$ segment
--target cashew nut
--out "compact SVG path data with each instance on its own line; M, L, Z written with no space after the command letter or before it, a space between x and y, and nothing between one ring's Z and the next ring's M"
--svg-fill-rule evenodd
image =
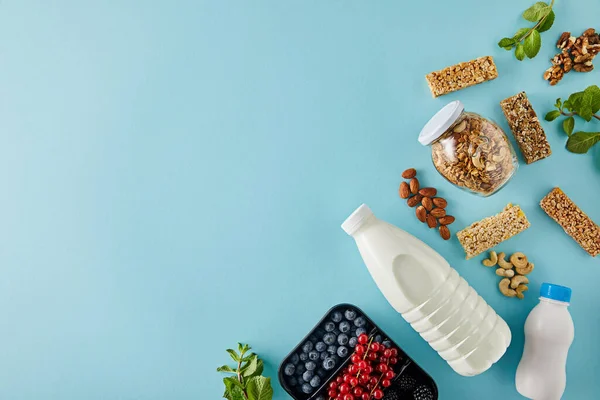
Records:
M521 252L515 252L510 258L510 262L517 268L523 268L527 266L528 262L527 257Z
M490 254L490 258L488 259L483 260L483 265L489 267L495 266L496 265L498 261L498 257L496 252L495 251L491 251Z
M527 277L525 276L519 275L512 277L510 285L512 289L516 289L519 285L529 283L529 281Z
M506 269L512 269L513 267L513 265L509 262L507 262L504 258L506 253L502 252L498 254L498 265L503 268Z
M516 296L520 299L524 299L524 297L523 292L528 290L528 286L524 284L522 284L518 286L515 291L516 291Z
M512 269L508 270L503 268L497 268L496 270L496 274L504 277L511 278L513 277L515 273Z
M516 295L516 291L512 289L509 288L510 283L510 279L506 278L505 278L501 280L499 284L499 288L502 294L507 297L515 297Z
M517 274L522 275L526 275L532 272L534 268L534 264L530 262L528 262L527 266L523 268L515 268Z

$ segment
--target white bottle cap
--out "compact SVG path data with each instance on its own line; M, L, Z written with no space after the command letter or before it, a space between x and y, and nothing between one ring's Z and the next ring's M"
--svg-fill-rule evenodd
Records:
M370 216L374 216L371 210L366 204L363 204L355 210L343 223L341 226L344 231L349 235L353 235Z
M459 117L465 108L461 101L456 100L456 101L451 102L445 106L432 117L422 129L418 138L419 142L423 145L428 145L442 135Z

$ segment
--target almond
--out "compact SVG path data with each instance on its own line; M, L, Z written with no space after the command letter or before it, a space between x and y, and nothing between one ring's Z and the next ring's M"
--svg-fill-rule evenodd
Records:
M443 225L439 227L440 236L445 240L449 240L451 235L451 234L448 227L444 225Z
M430 213L426 218L427 226L428 224L429 228L434 228L437 226L437 222L435 217L433 217Z
M438 222L442 225L448 225L452 224L455 220L455 217L454 217L450 215L445 215L447 216L441 217L438 220Z
M418 193L419 189L419 182L417 178L412 178L410 181L410 189L411 193L416 195Z
M400 185L399 190L399 194L400 198L405 199L407 199L408 198L410 194L410 190L409 186L406 182L402 182Z
M442 208L446 208L447 204L447 202L444 198L438 197L437 198L433 198L433 204L438 207Z
M424 222L426 221L427 213L426 209L421 205L416 208L416 215L418 219L422 222Z
M408 168L410 169L406 169L402 174L402 177L405 179L411 179L415 177L416 175L416 170L413 168Z
M427 187L428 188L423 188L419 190L419 194L426 197L433 197L437 194L437 190L435 188ZM411 188L412 190L412 185Z
M431 211L433 207L433 204L431 198L427 197L424 197L422 200L422 204L425 208L427 211Z
M414 207L421 202L422 198L423 197L419 194L416 195L411 197L407 199L407 205L410 207Z
M446 212L445 209L441 208L436 208L430 211L431 215L435 217L436 218L440 218L446 216Z

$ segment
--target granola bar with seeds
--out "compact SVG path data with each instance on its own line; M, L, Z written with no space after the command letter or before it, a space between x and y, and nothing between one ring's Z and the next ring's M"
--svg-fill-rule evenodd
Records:
M492 56L485 56L466 62L462 62L452 66L447 67L441 70L432 72L425 76L432 94L433 98L487 81L497 78L498 74L497 69Z
M535 112L524 91L513 96L503 100L500 104L508 123L527 164L529 164L547 157L551 155L551 149L543 129Z
M469 259L480 254L485 251L494 247L528 228L530 224L521 208L517 205L508 204L503 211L496 215L485 218L470 225L456 234L459 241L466 253L466 258Z
M559 224L568 235L572 238L587 252L593 257L600 254L600 227L596 224L559 188L555 186L540 202L540 207L553 219Z

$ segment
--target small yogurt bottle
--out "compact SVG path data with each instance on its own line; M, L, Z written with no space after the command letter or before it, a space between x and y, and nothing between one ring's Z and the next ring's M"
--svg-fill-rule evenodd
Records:
M540 302L530 313L525 322L525 338L524 351L516 372L516 389L522 395L530 399L541 400L559 400L564 392L566 384L566 361L569 348L574 338L574 325L568 309L571 296L571 288L548 283L543 283L540 290Z

